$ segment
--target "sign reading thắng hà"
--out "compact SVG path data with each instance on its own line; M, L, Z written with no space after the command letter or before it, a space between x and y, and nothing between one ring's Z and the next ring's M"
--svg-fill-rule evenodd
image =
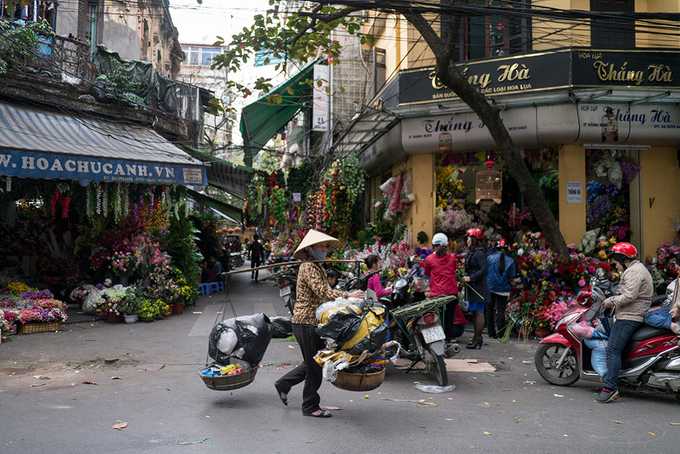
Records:
M680 87L680 51L668 51L654 50L617 52L611 50L566 49L482 60L458 65L460 70L471 85L486 95L501 95L571 87L578 88L603 87ZM456 98L455 94L436 77L434 67L401 71L398 78L399 104L425 103Z
M44 179L65 179L89 182L111 181L137 183L177 184L181 185L204 186L208 183L205 168L198 165L185 165L170 163L158 163L117 159L110 159L61 154L35 152L18 150L0 150L0 175Z

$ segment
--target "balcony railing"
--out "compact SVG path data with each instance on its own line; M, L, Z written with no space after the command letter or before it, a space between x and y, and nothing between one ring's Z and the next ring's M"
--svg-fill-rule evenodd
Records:
M40 36L39 42L35 58L30 59L27 65L36 69L42 70L55 77L67 82L77 84L83 82L92 82L95 77L95 71L93 66L90 61L90 49L88 44L75 38L54 35L52 36Z

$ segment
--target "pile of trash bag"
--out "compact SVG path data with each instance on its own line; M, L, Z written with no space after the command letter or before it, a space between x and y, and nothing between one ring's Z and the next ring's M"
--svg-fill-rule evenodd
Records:
M375 371L384 369L385 359L383 353L383 346L387 340L389 330L385 321L386 310L384 306L370 301L339 299L321 305L316 312L318 322L317 332L326 342L326 349L319 351L315 357L315 361L324 369L324 379L333 382L336 374L340 370L354 371L365 374L367 370Z
M271 330L273 338L282 338L284 339L292 336L292 323L290 317L284 317L278 316L271 318Z
M268 317L262 313L227 319L216 324L210 333L208 355L218 364L228 365L232 357L245 361L255 368L260 363L272 338L271 323Z

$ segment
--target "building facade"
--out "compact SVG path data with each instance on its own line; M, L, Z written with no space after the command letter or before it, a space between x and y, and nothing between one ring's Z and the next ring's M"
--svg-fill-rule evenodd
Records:
M680 206L673 197L680 189L680 110L676 107L680 96L680 43L671 36L630 21L601 18L567 25L536 16L509 15L505 16L449 17L435 22L442 34L451 20L459 34L457 58L468 79L500 107L505 124L515 142L523 147L529 168L542 180L554 174L554 210L567 243L579 244L587 231L598 231L600 235L618 235L639 245L644 256L653 256L660 245L675 239L680 219ZM485 162L502 160L487 130L472 111L433 76L434 55L402 17L379 15L375 47L385 52L386 72L393 75L371 104L375 113L361 128L390 123L392 127L379 138L366 137L360 148L362 160L371 178L369 186L370 207L383 197L378 187L391 176L407 176L414 199L402 218L414 240L420 230L431 236L446 205L445 194L438 193L437 172L444 166L453 165L470 191L467 199L475 202L480 190L478 175L486 170ZM607 12L680 12L680 1L546 1L541 6ZM497 202L522 209L522 201L511 181L504 177L502 196ZM620 230L607 230L604 225L615 226ZM504 171L501 162L493 170Z
M214 97L222 101L223 105L228 108L233 104L234 96L227 86L228 78L228 71L224 69L220 70L210 68L214 58L223 52L223 48L205 44L196 44L182 43L182 48L185 58L181 66L178 76L178 80L190 84L195 85L212 92ZM224 114L216 115L206 112L203 121L204 134L200 144L214 148L217 155L224 155L223 151L232 143L235 114L230 108Z
M92 51L99 45L104 45L108 50L118 53L123 60L138 60L152 63L154 69L164 76L175 79L178 75L183 57L178 37L178 32L173 23L169 8L168 0L111 1L105 0L68 0L64 2L48 2L44 0L34 1L39 4L52 4L54 9L53 28L58 35L75 37L88 43Z

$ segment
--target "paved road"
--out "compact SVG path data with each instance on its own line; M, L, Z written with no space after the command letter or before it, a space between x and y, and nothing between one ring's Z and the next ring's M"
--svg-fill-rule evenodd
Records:
M0 453L250 453L403 453L426 452L543 453L591 452L604 453L678 453L680 441L680 403L659 396L635 395L606 406L595 403L590 384L558 389L542 382L531 365L534 344L517 342L505 345L491 341L482 351L466 352L461 356L499 365L497 372L452 372L449 379L458 386L453 393L429 395L414 389L414 381L428 382L427 377L391 369L383 387L366 394L341 391L326 383L322 389L323 404L342 407L329 421L303 417L299 409L301 388L291 393L289 408L282 406L273 392L273 382L300 359L296 346L288 341L273 340L255 383L238 391L221 393L206 389L196 374L205 359L208 332L217 317L260 312L284 314L274 287L252 284L243 275L235 279L231 294L207 298L181 316L150 324L112 325L99 323L70 325L65 332L16 337L0 347ZM112 425L120 421L128 422L126 430L112 430Z

